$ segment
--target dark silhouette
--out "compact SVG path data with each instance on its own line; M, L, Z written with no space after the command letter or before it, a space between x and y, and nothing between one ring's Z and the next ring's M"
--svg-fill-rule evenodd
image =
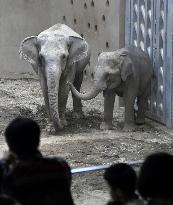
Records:
M138 190L140 194L144 199L148 201L148 205L150 204L155 205L155 204L160 205L172 205L173 203L173 191L172 187L173 183L173 155L167 153L161 152L159 153L154 153L148 156L145 160L140 170L139 175L138 186Z
M136 184L137 176L136 178L136 173L130 165L123 163L117 163L119 164L115 164L106 169L104 174L104 178L107 182L110 188L111 198L112 198L110 202L108 202L108 205L121 205L125 204L130 201L136 200L138 198L136 194L135 195Z
M28 118L24 118L18 117L16 118L10 122L5 131L5 139L9 148L10 152L18 158L33 158L40 154L38 149L40 141L40 128L38 124L33 120Z
M21 204L17 202L17 201L10 197L6 195L0 195L0 204L3 205L21 205Z
M71 172L70 168L68 164L64 159L57 157L51 158L43 157L39 150L40 136L40 129L38 124L34 120L27 118L18 117L11 122L7 127L5 131L5 138L7 143L9 147L9 155L6 160L8 166L6 175L4 180L3 191L9 195L17 199L23 205L52 205L56 204L67 205L74 205L71 193Z

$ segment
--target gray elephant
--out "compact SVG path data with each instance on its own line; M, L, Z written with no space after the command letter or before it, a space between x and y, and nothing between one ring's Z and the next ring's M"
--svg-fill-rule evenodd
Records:
M89 100L95 97L102 91L104 96L104 120L99 128L103 129L112 129L112 123L114 103L116 94L124 98L125 110L125 116L124 131L130 131L135 128L135 119L138 124L143 124L145 121L145 114L147 106L147 100L150 94L151 80L153 73L153 67L150 60L148 55L140 49L135 47L129 47L120 49L114 52L104 52L100 54L98 58L98 62L96 66L91 74L91 78L93 78L94 85L90 92L83 94L78 92L71 83L68 83L70 86L73 94L77 97L83 100ZM138 108L136 119L135 118L134 109L134 105L137 98L137 102Z
M90 58L90 49L88 43L78 34L66 25L62 24L57 24L42 32L37 36L33 36L25 38L21 43L20 48L20 56L31 64L35 72L38 74L42 90L47 111L50 121L52 122L55 129L57 131L63 128L67 123L65 116L66 105L70 89L67 85L67 81L68 81L74 84L75 87L79 92L83 78L83 71L86 66L89 62ZM82 114L82 107L81 100L73 96L73 107L75 115L79 118Z

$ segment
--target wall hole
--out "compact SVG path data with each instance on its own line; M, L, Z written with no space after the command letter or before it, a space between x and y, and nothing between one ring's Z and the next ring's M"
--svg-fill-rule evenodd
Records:
M71 4L73 5L73 0L71 0Z
M85 1L84 5L84 9L87 9L87 5Z
M109 6L109 0L106 1L106 6Z
M102 15L102 21L104 21L105 23L106 17L105 19L105 15Z
M110 43L106 42L106 48L109 48L109 44Z
M89 22L88 24L88 28L92 27L91 26Z
M66 21L66 16L63 16L62 18L65 23Z
M99 30L98 29L98 26L96 24L95 26L95 31Z
M98 57L101 53L102 52L98 52Z
M74 24L77 24L77 21L75 17L74 20Z
M93 8L94 6L94 1L92 0L91 5Z
M79 35L82 37L83 38L84 37L83 33Z

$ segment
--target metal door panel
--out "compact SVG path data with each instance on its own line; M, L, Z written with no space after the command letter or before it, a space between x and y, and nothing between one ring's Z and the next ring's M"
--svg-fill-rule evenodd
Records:
M140 48L148 53L154 66L154 73L155 75L152 81L151 96L148 102L148 116L160 122L165 124L169 127L173 126L172 125L172 77L170 79L170 75L172 76L172 43L171 38L173 19L172 20L173 1L169 0L126 0L126 45L134 45Z

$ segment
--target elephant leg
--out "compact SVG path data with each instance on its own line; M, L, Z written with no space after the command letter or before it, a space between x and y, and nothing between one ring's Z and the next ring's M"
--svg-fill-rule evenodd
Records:
M77 119L82 118L83 118L84 115L82 110L82 106L81 99L78 98L73 95L75 94L72 94L73 102L73 109L74 113L73 114L74 118L79 118ZM83 79L83 73L81 73L77 75L76 74L73 84L76 89L76 90L80 91L81 86Z
M58 96L59 100L58 104L60 119L63 127L68 125L67 124L67 123L65 115L67 101L68 99L69 90L70 92L69 86L66 85L66 81L65 79L61 79L60 81L59 90L59 95L58 93L59 97Z
M112 129L112 125L113 113L115 98L115 92L112 90L106 90L108 91L104 91L103 96L104 94L104 120L100 126L100 129L105 129L103 130Z
M43 94L45 104L47 115L48 113L48 118L50 122L51 120L51 116L49 106L48 91L47 85L47 81L45 77L42 72L39 72L40 83Z
M124 98L125 110L125 118L123 131L133 131L135 128L135 119L134 106L136 95L135 96L134 92L130 92L129 88L124 94Z
M138 108L136 122L136 124L141 125L145 123L145 114L147 107L147 101L149 96L150 88L149 86L145 91L142 96L138 97L138 102L137 100Z

